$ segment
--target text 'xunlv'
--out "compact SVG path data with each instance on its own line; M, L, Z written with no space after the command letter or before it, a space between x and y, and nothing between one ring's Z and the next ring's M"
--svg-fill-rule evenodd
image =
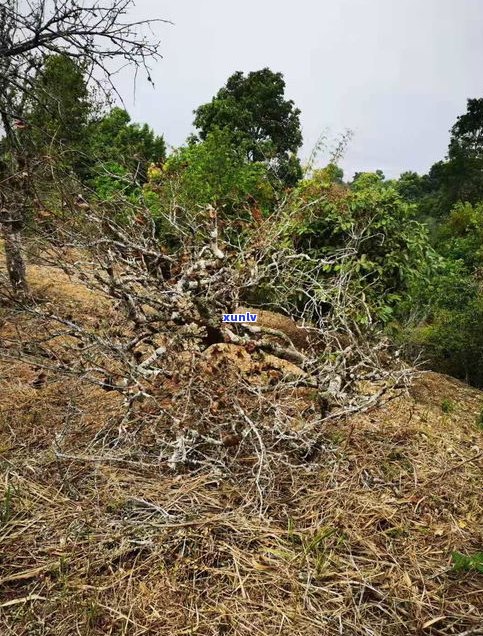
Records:
M249 323L257 321L257 314L246 313L244 314L223 314L222 322L232 322Z

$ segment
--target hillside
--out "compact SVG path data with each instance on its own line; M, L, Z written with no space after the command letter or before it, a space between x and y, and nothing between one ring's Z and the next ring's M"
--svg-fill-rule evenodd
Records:
M309 3L300 11L216 2L195 6L133 0L0 0L0 636L483 636L483 99L475 52L477 13L456 3L415 11L406 3Z
M130 634L270 635L458 635L483 634L483 574L452 568L451 553L475 554L482 551L483 539L483 432L481 424L483 393L437 373L414 373L408 388L395 386L371 407L350 416L325 418L311 448L301 457L294 440L320 406L315 390L297 388L287 377L290 371L247 346L225 345L211 350L211 361L203 358L203 385L198 359L188 355L171 361L175 372L156 401L141 402L136 423L122 421L123 394L51 369L54 362L75 367L72 343L67 335L48 334L57 359L47 360L44 369L18 354L34 335L41 342L44 327L41 317L4 303L0 308L0 463L2 472L0 508L0 632L17 635ZM121 322L111 301L53 267L30 265L29 281L43 309L82 324L100 336ZM206 438L220 436L212 460L169 465L159 450L190 400L208 400L198 422ZM229 428L232 402L245 414L245 432ZM294 426L271 438L265 432L277 426L283 411ZM177 394L191 397L173 406ZM295 451L278 452L281 442ZM191 392L179 393L185 382ZM369 384L360 391L375 392Z

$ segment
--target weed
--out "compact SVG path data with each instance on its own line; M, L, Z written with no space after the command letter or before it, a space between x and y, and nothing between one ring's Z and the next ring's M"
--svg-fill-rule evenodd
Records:
M455 408L455 405L453 401L447 398L444 398L441 404L441 409L443 413L448 414L454 412Z
M453 568L455 571L474 572L483 573L483 552L476 553L472 556L463 554L459 552L453 552L452 555Z

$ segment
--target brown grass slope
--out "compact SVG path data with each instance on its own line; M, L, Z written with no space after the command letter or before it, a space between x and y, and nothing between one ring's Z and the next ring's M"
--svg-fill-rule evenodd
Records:
M110 432L123 399L117 394L49 373L39 382L39 371L23 361L2 360L0 372L0 635L158 635L349 636L462 635L483 634L483 574L455 571L451 566L451 552L483 552L483 433L477 421L483 405L482 393L441 375L427 373L416 379L408 395L399 395L371 412L327 424L316 460L297 468L272 466L274 487L258 512L248 503L254 496L253 461L239 449L226 448L240 466L239 479L226 479L216 470L175 474L156 460L157 430L137 430L145 450L132 452L129 459L118 459ZM51 269L38 267L30 271L32 286L54 307L99 327L116 319L108 302ZM42 326L7 307L0 308L0 340L11 342ZM222 396L212 412L223 408ZM255 372L243 352L249 373Z

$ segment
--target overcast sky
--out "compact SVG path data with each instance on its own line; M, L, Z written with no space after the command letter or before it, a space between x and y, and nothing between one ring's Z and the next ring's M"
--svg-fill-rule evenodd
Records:
M161 39L164 59L153 67L154 90L144 80L138 83L134 102L132 83L125 73L120 79L120 87L128 109L136 121L146 121L172 145L181 145L192 129L193 109L210 99L235 70L248 71L268 67L285 75L287 94L301 110L304 139L302 157L307 158L323 131L329 128L332 139L345 130L353 129L354 136L341 163L348 178L356 171L382 169L390 178L406 170L425 171L446 153L450 128L458 115L465 111L467 97L483 97L483 0L267 0L136 0L136 17L158 17L173 20L174 26L160 25L155 28ZM318 160L323 164L327 154Z

